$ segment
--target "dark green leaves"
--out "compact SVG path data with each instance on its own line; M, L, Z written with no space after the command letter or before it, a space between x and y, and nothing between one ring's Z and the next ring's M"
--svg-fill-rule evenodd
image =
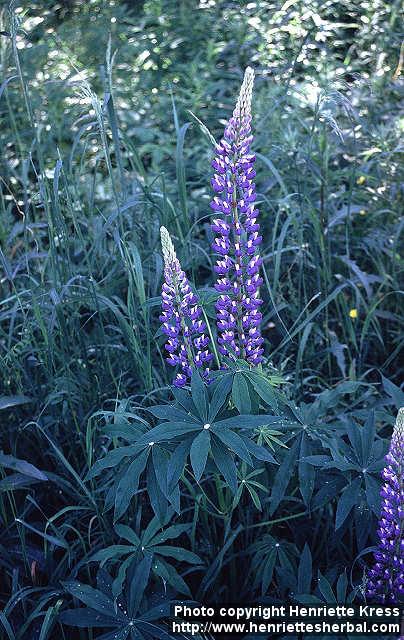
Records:
M228 450L219 443L215 437L212 441L212 453L213 459L219 471L222 475L227 483L231 491L235 493L237 489L237 469L233 457Z
M250 413L251 409L251 403L249 391L247 382L246 378L243 374L236 372L233 379L232 390L232 398L233 402L240 414L246 414Z
M297 585L298 593L303 594L310 592L310 588L312 577L312 557L311 553L310 548L307 543L304 546L300 559L298 570L298 576Z
M254 389L263 402L277 412L279 407L278 401L278 397L275 391L273 386L267 378L254 372L249 373L249 378Z
M130 621L119 608L117 611L113 601L102 592L78 581L65 582L63 586L66 591L79 600L93 611L111 619L110 623L113 621L117 623ZM94 622L89 626L102 626L97 624L98 621L95 615Z
M206 387L200 376L198 371L194 369L191 381L191 387L192 399L196 408L197 412L199 416L202 421L207 421L207 409L208 405Z
M229 393L232 386L232 376L228 374L224 374L215 382L213 386L214 390L210 401L209 406L208 422L212 422L218 415L221 410L226 407L228 400Z
M294 466L295 466L299 451L299 441L295 440L292 446L285 454L282 462L275 476L271 494L271 501L270 512L271 516L275 512L284 496L288 485L294 471Z
M153 557L150 553L127 564L127 575L123 575L121 582L126 582L126 587L123 591L123 595L113 594L114 581L103 569L99 570L97 577L97 589L78 581L68 581L63 584L66 593L86 606L69 609L62 612L59 617L60 622L69 626L84 628L100 627L114 630L97 637L111 640L122 640L128 637L135 638L144 638L139 629L150 628L150 622L153 621L153 631L156 637L167 637L164 627L160 627L157 621L166 617L169 613L170 601L161 601L156 607L156 599L151 599L148 593L150 589L150 576L152 568ZM162 572L160 567L164 566L164 575L173 582L175 578L175 570L161 560L154 561L156 576L160 576ZM184 591L189 595L189 589L184 582ZM177 575L176 578L181 585L182 578Z
M335 529L338 530L342 525L348 516L354 506L357 504L361 485L361 478L356 478L346 487L339 498L337 507L336 516Z
M210 444L211 440L209 432L209 428L204 428L193 441L190 450L190 458L195 477L195 479L199 482L205 468L208 455L210 448Z
M148 569L164 579L175 588L181 587L180 592L189 595L189 590L175 567L170 565L170 560L174 560L177 564L181 562L193 565L203 564L198 555L185 548L183 544L179 546L172 546L166 543L177 538L189 532L190 524L176 524L161 530L170 517L163 514L155 517L140 536L133 529L126 525L116 525L115 529L117 534L130 544L116 544L96 552L89 560L104 563L109 562L119 566L118 576L112 585L112 591L115 597L121 594L126 575L131 565L142 557L154 560L148 565ZM147 566L141 563L135 571L140 571L142 566Z
M132 497L136 494L139 486L140 477L145 468L150 448L142 451L141 454L130 463L125 473L117 485L115 496L115 508L114 519L117 520L126 512Z

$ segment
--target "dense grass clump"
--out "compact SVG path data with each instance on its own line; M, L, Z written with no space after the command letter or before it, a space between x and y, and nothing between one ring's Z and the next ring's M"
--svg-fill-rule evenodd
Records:
M176 599L203 603L370 602L368 581L378 540L381 478L398 409L403 406L402 197L400 153L400 4L397 0L233 3L225 1L65 2L15 2L0 12L0 146L0 526L0 639L170 638L169 606ZM260 229L260 334L264 338L262 364L218 350L211 200L214 150L233 111L245 69L250 65L256 74L252 110L254 173ZM192 285L209 346L209 377L194 370L175 388L160 319L164 266L159 228L169 229L181 266ZM384 584L375 588L384 603L399 599L397 574L394 598ZM394 463L402 471L402 445L396 445ZM393 535L402 541L402 519Z

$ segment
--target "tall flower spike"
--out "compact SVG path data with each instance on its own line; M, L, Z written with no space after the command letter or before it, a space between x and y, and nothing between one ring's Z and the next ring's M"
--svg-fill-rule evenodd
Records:
M382 473L384 483L381 491L382 503L378 532L379 542L378 549L374 555L375 563L368 576L367 593L369 600L382 603L394 603L404 601L404 462L404 408L400 408L391 440L389 452L385 459L387 463Z
M216 148L216 155L212 163L215 173L211 183L216 195L209 206L221 216L213 220L212 229L216 234L212 247L217 255L215 270L217 277L215 286L220 294L216 304L219 351L223 356L233 356L246 359L251 365L258 365L262 360L263 349L260 328L262 316L260 309L262 302L259 296L259 288L263 282L259 272L262 261L259 255L259 246L262 240L259 234L260 226L257 221L259 212L254 203L256 198L254 181L255 175L254 167L255 157L250 151L252 139L251 130L251 104L254 75L253 69L247 67L234 112L225 129L224 136Z
M208 349L209 337L205 335L206 325L204 321L200 319L202 313L198 303L198 298L192 291L187 278L176 255L170 235L165 227L160 228L162 250L165 265L164 270L165 281L162 287L162 313L160 317L163 332L167 337L165 348L168 353L167 362L173 366L178 366L178 371L174 380L174 386L183 387L191 377L193 366L200 368L204 377L208 377L209 371L208 364L214 358Z

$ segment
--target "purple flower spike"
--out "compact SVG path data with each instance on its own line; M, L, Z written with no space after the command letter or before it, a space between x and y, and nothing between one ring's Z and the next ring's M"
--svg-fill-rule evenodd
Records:
M218 256L215 269L217 276L215 287L220 294L216 305L219 351L223 356L233 356L247 360L252 365L257 365L262 361L263 343L259 327L262 317L259 308L262 302L259 296L259 289L263 281L259 274L262 261L259 255L259 246L262 240L257 219L259 213L254 204L256 197L254 179L256 174L253 168L255 157L249 150L253 138L251 134L251 104L254 73L251 68L247 68L233 115L226 126L223 138L216 148L216 156L211 164L216 172L211 182L215 195L210 205L216 215L211 226L216 235L212 248Z
M193 365L201 370L203 377L207 378L209 373L208 363L214 358L208 349L209 337L205 335L206 325L200 318L202 312L198 304L198 298L192 291L187 278L176 255L170 235L165 227L160 228L163 257L165 265L164 272L165 281L162 287L162 313L160 317L163 332L167 337L165 348L169 354L166 360L171 366L178 366L178 371L173 384L178 387L183 387L191 377Z
M374 554L375 564L368 574L367 593L369 600L381 603L395 603L404 601L404 462L404 408L401 408L398 414L388 455L386 457L387 464L382 473L384 483L381 491L382 505L378 531L379 542L378 549Z

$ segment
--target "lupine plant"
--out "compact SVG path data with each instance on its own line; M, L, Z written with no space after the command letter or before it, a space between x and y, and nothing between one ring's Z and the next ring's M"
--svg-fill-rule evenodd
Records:
M251 130L251 105L254 76L253 70L247 67L238 100L232 116L225 129L223 138L216 148L216 155L212 163L215 173L211 181L213 189L216 194L211 203L211 208L221 216L213 220L212 229L217 235L212 246L218 257L214 268L217 275L216 288L220 294L216 304L219 351L224 356L232 355L245 360L253 365L257 365L262 361L263 347L263 339L260 332L261 313L260 308L262 301L259 294L259 288L263 281L259 273L261 262L258 249L262 239L259 233L260 226L257 221L259 212L254 203L256 198L254 178L256 174L254 168L255 157L251 150L252 137Z
M386 465L382 472L383 484L381 491L382 505L378 531L379 547L374 555L375 563L368 576L367 595L368 599L384 603L393 603L402 601L404 597L404 408L400 408L392 436L390 448L386 458Z

